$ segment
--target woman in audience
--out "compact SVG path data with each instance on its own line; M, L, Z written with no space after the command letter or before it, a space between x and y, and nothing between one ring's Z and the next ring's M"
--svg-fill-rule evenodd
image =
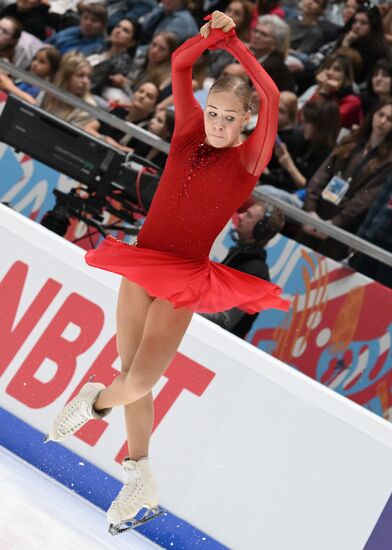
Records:
M251 24L252 19L253 5L250 1L246 0L232 0L228 5L225 11L226 15L232 18L236 26L236 32L239 39L245 42L249 41Z
M384 58L377 61L367 81L367 87L366 92L361 95L362 104L365 114L374 109L380 100L392 97L392 61Z
M331 101L314 101L306 104L302 112L303 148L294 155L291 155L286 144L278 138L275 151L281 170L261 179L262 184L267 183L291 193L305 188L307 183L331 152L335 145L340 128L339 112L336 104Z
M54 76L58 69L60 64L61 56L60 52L51 46L45 46L38 51L34 57L29 70L33 75L47 80L52 81ZM22 81L13 81L8 75L0 74L0 89L8 93L12 93L22 99L31 103L35 103L35 99L40 92L40 88Z
M123 120L135 124L141 124L148 121L155 109L157 102L159 91L157 86L151 82L145 82L136 90L130 102L126 105L118 106L111 110L110 113ZM85 127L86 131L97 137L104 138L106 142L118 147L122 150L129 151L130 136L106 123L93 119Z
M293 92L287 91L282 91L279 100L278 123L278 136L277 141L282 142L286 147L291 156L294 158L304 149L304 138L302 130L298 126L298 98ZM268 170L273 177L277 176L276 171L279 175L281 171L281 166L278 160L278 156L273 152L271 159L268 165Z
M95 102L92 97L90 91L92 69L83 54L75 52L69 52L64 54L61 60L60 67L54 79L54 83L57 87L74 95L88 103L95 105ZM53 114L76 126L83 128L94 118L91 115L82 109L76 108L49 94L40 94L37 98L37 102L45 111Z
M377 110L367 116L361 126L345 139L334 150L331 156L327 158L308 184L304 208L308 212L315 218L325 220L329 223L351 232L356 232L361 224L387 176L392 169L392 98L381 102ZM348 250L345 245L328 237L305 224L296 238L300 242L327 256L340 260L347 256Z
M389 50L388 43L384 35L381 16L378 7L373 4L364 4L357 9L353 17L350 18L342 30L342 34L340 38L321 47L317 53L311 56L308 60L307 70L315 70L327 56L333 53L342 46L351 48L355 50L361 55L362 63L362 69L356 80L357 84L365 81L378 59L385 57L389 57Z
M348 57L340 55L333 55L325 59L316 76L317 84L312 86L306 90L299 99L299 108L301 109L308 101L312 101L316 99L323 99L335 101L338 105L342 127L351 129L352 125L359 125L363 118L361 102L359 97L353 93L353 88L354 78L352 66Z
M290 30L287 24L275 15L265 15L259 17L256 25L251 32L250 48L262 66L274 81L280 91L285 90L294 91L294 81L290 72L285 63L289 48L290 40Z
M177 41L175 35L170 32L161 32L156 35L148 47L140 46L137 50L131 68L126 77L119 74L112 77L112 84L123 90L123 99L128 98L131 93L142 83L152 80L158 84L160 95L160 100L171 94L171 56L177 45Z
M93 69L91 89L94 94L99 95L108 100L117 98L116 93L116 87L113 92L113 85L116 75L126 76L131 67L136 48L137 43L140 37L141 27L138 23L128 19L122 19L113 29L105 46L101 47L94 53L88 56L87 59Z
M153 116L148 123L147 130L158 136L165 141L170 142L174 131L174 111L171 109L156 109ZM134 153L149 160L163 169L165 166L167 158L167 154L145 143L136 140L132 140L136 142L128 144L134 147Z
M17 44L21 36L22 32L22 26L20 22L12 17L8 16L0 18L0 56L3 60L14 61L15 53Z

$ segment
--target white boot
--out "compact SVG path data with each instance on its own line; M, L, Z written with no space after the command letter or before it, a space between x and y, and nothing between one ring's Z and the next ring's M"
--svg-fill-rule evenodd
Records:
M81 389L79 393L65 406L55 419L51 428L44 441L45 443L50 440L55 441L61 441L72 435L91 419L99 419L109 414L112 408L99 411L95 411L93 407L101 392L106 387L100 383L87 382Z
M149 519L158 515L158 500L156 482L148 462L148 458L143 458L137 461L126 458L122 462L123 470L123 479L124 485L116 498L111 505L106 515L108 521L111 525L109 531L116 535L116 531L112 532L111 528L132 520L143 507L153 511L153 515ZM133 528L138 524L146 522L145 521L132 524Z

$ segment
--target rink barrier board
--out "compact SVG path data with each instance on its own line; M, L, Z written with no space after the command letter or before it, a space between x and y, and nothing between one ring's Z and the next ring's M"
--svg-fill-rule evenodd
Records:
M283 521L287 527L299 511L313 517L307 530L317 527L324 536L331 534L314 514L315 510L335 521L343 519L345 550L363 550L350 542L354 534L346 529L346 516L355 510L360 520L358 528L368 539L391 493L392 427L384 421L257 349L245 343L196 315L181 348L180 368L189 373L196 367L196 375L212 373L205 387L185 392L175 401L153 435L152 444L165 506L179 516L186 512L186 520L230 548L251 550L272 549L278 535L282 545L287 534L277 526ZM18 304L18 314L12 325L3 327L0 337L19 325L47 280L63 289L44 316L30 326L17 357L8 364L0 381L6 390L2 398L9 413L26 422L42 436L48 421L70 395L91 366L108 340L114 327L113 306L118 278L87 267L83 261L81 250L20 215L0 205L1 250L0 281L15 268L10 294L2 294L10 322L13 307ZM47 331L65 312L64 305L79 295L79 307L99 309L105 313L106 331L100 331L90 352L86 351L78 364L78 370L54 399L32 387L53 380L53 367L40 365L39 379L25 378L31 387L23 388L21 372L34 366L34 354ZM66 447L114 478L119 479L120 469L112 452L124 436L113 411L109 421L99 421L101 432L99 440L71 438ZM275 489L286 486L290 514L281 518L271 503L280 501ZM233 434L237 434L237 445L248 446L246 470L232 440ZM339 437L345 442L343 465L353 460L350 471L341 471ZM321 467L325 479L317 480L322 486L315 494L309 476L318 474ZM268 477L253 478L252 473L260 460L268 473ZM264 484L261 501L243 489ZM180 499L186 483L193 498ZM47 405L31 402L34 392L36 397L47 399ZM255 542L268 535L269 543L264 547ZM248 496L246 507L240 504L233 515L233 504L245 502L244 495ZM325 510L329 497L337 509ZM263 521L277 522L276 529L266 523L258 534ZM75 328L66 335L76 342ZM45 448L41 443L42 463L46 462ZM8 341L3 339L3 352L7 352ZM252 435L258 431L263 434L262 440ZM23 269L26 279L15 276ZM327 442L323 434L325 429L330 430ZM158 393L158 398L165 390L168 380ZM245 483L235 475L239 472L243 474ZM311 547L300 543L301 550ZM356 464L359 455L364 464ZM371 473L372 484L365 478ZM324 468L324 460L328 460L328 469ZM80 325L80 334L87 336ZM368 492L364 501L364 486ZM110 361L105 368L111 370ZM306 507L309 500L313 508Z
M293 298L293 307L287 315L273 311L264 311L256 319L246 339L255 346L273 355L282 361L386 419L392 420L392 322L387 310L392 308L392 291L341 264L312 251L282 236L278 236L269 243L267 249L271 280L283 288L286 295ZM76 186L76 182L22 153L18 153L4 144L0 144L0 172L8 176L2 178L0 189L0 201L8 201L23 215L39 222L45 213L54 206L53 190L57 189L66 192ZM87 249L92 246L84 225L73 219L65 237L71 241L78 238L78 246ZM222 260L233 242L227 229L218 238L213 248L213 259ZM102 237L96 232L90 239L94 244ZM130 238L119 231L116 237L126 240ZM118 221L112 217L107 217L106 223ZM0 94L0 110L5 96ZM373 316L373 323L367 322ZM352 325L347 331L347 323Z
M0 444L7 449L103 510L106 511L122 486L121 482L98 468L92 463L61 445L53 442L43 443L44 434L40 432L4 409L0 407ZM216 541L196 528L164 509L164 514L143 526L137 527L138 531L165 549L188 550L195 548L210 550L227 550L227 547Z

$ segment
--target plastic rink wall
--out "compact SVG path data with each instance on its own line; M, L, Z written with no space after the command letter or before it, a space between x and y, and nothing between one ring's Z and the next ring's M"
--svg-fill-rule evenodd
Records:
M154 391L156 416L151 451L152 465L158 479L162 505L168 513L143 527L143 534L164 548L228 548L244 550L385 550L392 548L392 425L301 373L196 315L173 362ZM83 260L83 250L8 208L0 204L0 384L0 443L105 510L120 487L121 461L126 453L122 411L117 409L105 420L89 422L77 435L61 445L52 443L43 446L43 437L54 415L93 373L96 380L108 384L120 369L115 343L115 301L120 277L88 267Z

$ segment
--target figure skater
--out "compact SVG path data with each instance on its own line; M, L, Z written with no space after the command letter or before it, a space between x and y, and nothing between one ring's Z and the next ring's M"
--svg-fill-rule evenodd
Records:
M153 424L153 400L151 391L173 359L194 312L211 313L237 307L251 313L267 308L288 309L289 303L280 297L281 289L276 285L209 260L209 252L216 237L236 210L250 195L257 180L270 159L276 135L279 92L271 79L249 51L235 35L233 19L215 10L198 35L188 40L174 52L172 62L175 126L170 152L163 175L137 242L131 245L108 235L97 249L87 251L86 260L89 265L117 273L122 275L116 312L118 353L121 359L122 371L108 387L96 382L88 382L57 416L46 440L60 441L75 433L90 419L105 417L115 406L124 406L129 455L123 462L124 485L107 512L111 533L120 532L120 525L131 521L143 507L154 516L159 509L156 485L148 460L149 443ZM205 49L224 48L243 65L260 97L260 110L257 124L251 136L241 143L241 131L250 118L250 88L240 77L226 76L218 79L211 88L204 113L194 97L192 89L192 65Z

